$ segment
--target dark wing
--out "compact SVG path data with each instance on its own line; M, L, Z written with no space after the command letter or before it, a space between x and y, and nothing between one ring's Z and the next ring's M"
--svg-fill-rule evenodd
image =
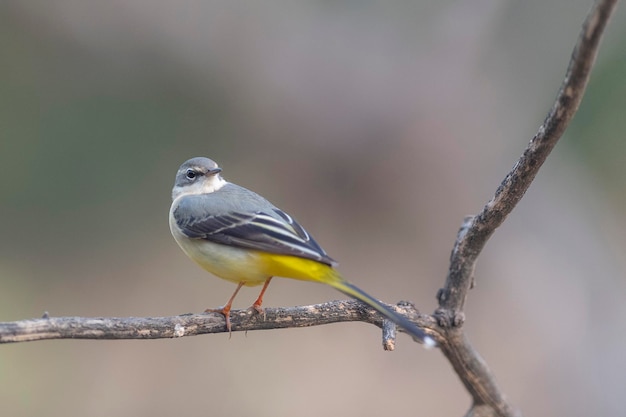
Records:
M310 259L330 265L335 266L335 262L306 231L303 227L288 215L279 209L272 208L272 214L259 211L251 213L239 212L235 211L217 215L181 216L174 213L178 226L185 235L191 238L205 239L214 242L243 248L254 249L278 254L295 256Z

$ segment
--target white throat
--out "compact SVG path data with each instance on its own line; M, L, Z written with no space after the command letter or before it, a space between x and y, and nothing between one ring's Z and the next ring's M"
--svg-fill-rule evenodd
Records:
M211 193L218 190L228 183L218 174L217 174L206 178L206 179L198 184L200 189L199 193L203 194L207 193Z

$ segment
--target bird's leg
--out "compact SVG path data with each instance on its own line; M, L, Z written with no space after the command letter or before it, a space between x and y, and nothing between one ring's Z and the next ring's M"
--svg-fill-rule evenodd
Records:
M225 318L226 323L226 327L230 335L232 335L231 325L230 318L230 311L234 300L236 296L245 282L240 282L237 287L233 294L228 301L227 304L220 308L216 309L206 309L205 312L214 312L223 314Z
M268 287L272 278L273 277L269 277L265 282L261 291L257 299L252 306L253 309L260 314L263 314L265 318L265 313L263 308L262 307L263 298L264 294Z

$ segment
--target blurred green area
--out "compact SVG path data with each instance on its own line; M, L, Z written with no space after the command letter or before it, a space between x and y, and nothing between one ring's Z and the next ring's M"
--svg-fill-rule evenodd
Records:
M623 207L626 203L626 165L623 160L626 153L626 142L623 137L626 130L626 118L618 116L626 107L626 83L622 82L622 74L626 73L626 56L622 53L623 49L619 47L614 49L611 59L602 59L593 74L592 87L588 92L572 124L569 144L579 160L588 170L595 180L598 187L604 191L604 197L610 200L617 207Z
M223 304L233 287L209 276L184 257L168 234L167 217L174 174L180 163L192 156L207 155L222 164L227 179L256 190L298 218L333 257L340 259L342 273L384 301L411 300L424 312L435 309L435 293L444 281L451 244L463 217L481 209L528 142L552 104L589 2L563 0L551 2L321 2L284 4L244 2L54 2L0 2L0 196L0 321L18 320L43 314L93 316L152 316L181 314ZM626 408L623 398L626 334L618 331L626 319L623 252L626 245L624 124L626 13L618 11L610 26L588 92L571 127L517 209L486 248L477 269L477 286L467 301L467 330L509 396L526 414L621 415ZM10 416L206 415L309 416L332 413L348 416L411 412L429 415L459 415L467 409L467 394L439 353L422 351L402 337L397 353L382 353L376 328L353 324L307 329L159 341L111 342L57 341L0 347L0 410ZM269 306L322 302L342 295L312 284L278 280L265 297ZM243 308L257 296L255 288L241 294L236 308Z
M33 247L54 259L73 245L72 238L84 231L90 236L99 236L91 244L99 246L119 236L119 227L143 229L154 223L156 213L143 206L130 210L138 192L150 197L145 203L166 203L155 198L172 175L161 168L164 158L176 157L181 161L187 157L185 145L206 142L207 132L212 132L211 147L221 149L227 137L225 100L216 90L202 97L193 92L193 87L155 63L146 62L129 73L122 68L110 68L106 60L54 31L14 12L1 14L4 30L12 35L0 38L5 64L0 69L0 116L1 120L0 163L3 180L0 184L3 201L5 236L1 244L2 252L15 256ZM111 210L119 212L116 216L106 216Z

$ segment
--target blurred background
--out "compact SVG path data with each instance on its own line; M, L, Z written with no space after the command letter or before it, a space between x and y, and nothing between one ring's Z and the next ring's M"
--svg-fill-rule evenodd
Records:
M411 300L425 313L436 309L435 293L444 284L450 251L463 216L478 213L522 152L551 107L591 0L394 2L106 1L57 0L0 2L0 195L0 322L39 317L47 310L52 316L163 316L194 312L224 304L235 286L210 276L185 257L170 236L167 217L175 171L186 158L203 155L217 160L227 179L259 192L296 217L339 263L346 277L385 301ZM467 300L467 333L492 369L511 402L528 415L626 415L626 279L626 140L626 54L626 8L620 9L609 26L586 97L574 121L519 206L489 242L476 268L477 285ZM0 405L5 416L275 416L464 415L471 398L438 351L425 351L402 336L394 353L381 350L379 329L364 324L350 323L306 329L226 334L157 341L48 341L0 346ZM265 299L266 306L291 306L343 298L339 293L317 284L280 280L273 283ZM258 295L256 289L243 289L235 305L246 309Z

